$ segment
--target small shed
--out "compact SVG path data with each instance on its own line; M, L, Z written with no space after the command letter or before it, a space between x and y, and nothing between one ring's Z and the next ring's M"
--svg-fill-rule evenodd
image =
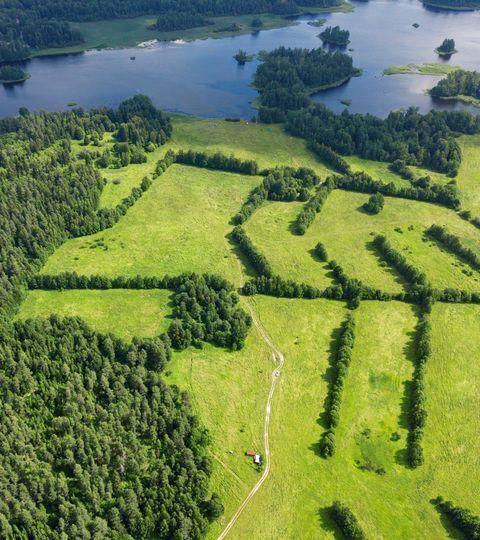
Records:
M247 451L246 450L245 455L249 457L254 457L256 455L255 452L251 451Z

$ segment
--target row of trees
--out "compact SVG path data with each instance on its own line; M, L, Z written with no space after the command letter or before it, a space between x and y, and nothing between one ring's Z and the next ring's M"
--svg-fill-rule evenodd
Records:
M412 286L427 286L427 279L424 273L416 268L400 253L391 245L386 236L382 235L376 235L373 240L373 244L384 260L391 266Z
M462 159L460 148L455 138L457 133L472 134L480 132L480 117L466 111L432 111L423 116L413 107L406 110L391 112L385 120L371 115L352 114L347 110L338 116L321 104L312 104L306 108L289 112L286 119L286 129L294 135L302 137L309 141L325 145L343 155L358 155L362 158L385 162L393 162L399 159L403 160L409 165L423 166L456 177Z
M351 170L350 164L342 157L330 148L330 147L311 140L308 143L308 147L313 153L317 155L322 162L331 167L336 171L342 174L349 174Z
M409 415L409 428L407 454L408 462L411 468L416 468L423 464L424 458L422 443L427 414L425 403L426 399L425 382L425 373L426 365L431 353L431 325L427 314L423 313L417 326L416 339L416 357L411 394L411 403Z
M398 159L389 165L389 170L397 174L403 178L410 181L414 181L414 174L412 170L408 166L404 159Z
M480 270L480 257L471 248L464 246L459 238L448 231L446 227L442 227L437 225L433 225L427 230L427 234L433 238L443 246L456 255L465 261L476 270Z
M332 367L334 371L331 384L328 392L326 408L326 425L327 429L320 440L320 449L321 455L325 458L331 457L335 451L335 432L339 422L340 416L340 409L342 398L342 394L352 355L355 338L355 322L353 317L350 313L342 324L336 348L334 360Z
M304 206L297 217L296 224L296 230L299 235L304 235L309 227L314 222L316 214L319 213L329 195L333 189L334 185L333 180L328 180L327 182L319 187L316 192Z
M236 226L233 230L231 236L247 259L249 263L259 275L269 277L273 275L272 267L267 259L252 242L244 230L241 226Z
M197 167L231 172L240 174L253 175L257 175L261 172L256 161L252 160L243 160L232 155L228 156L219 152L212 154L190 150L185 150L181 149L175 153L170 150L168 156L178 163Z
M480 517L475 515L469 509L457 506L456 506L450 501L446 501L441 497L439 497L434 501L436 506L443 514L447 516L457 530L458 529L464 536L464 537L470 540L480 540Z
M430 95L433 97L440 97L444 98L448 97L469 96L476 99L480 99L480 73L474 71L456 70L437 83L437 85L430 90Z
M361 527L356 517L346 504L336 500L329 509L329 512L332 518L341 531L345 539L346 540L366 540L367 536Z
M129 345L111 335L98 334L77 318L63 319L53 316L47 320L16 322L0 339L2 420L0 424L0 435L4 451L0 452L0 500L0 538L47 538L55 540L66 538L160 538L203 539L216 500L207 499L208 484L213 465L207 451L211 438L193 414L187 396L176 388L165 385L160 374L170 355L168 342L163 339L135 340Z

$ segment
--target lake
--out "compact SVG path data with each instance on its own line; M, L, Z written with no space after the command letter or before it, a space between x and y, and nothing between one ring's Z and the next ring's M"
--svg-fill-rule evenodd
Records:
M124 99L138 93L146 94L162 109L210 118L235 117L249 118L255 114L250 104L257 94L250 86L257 62L251 62L240 68L231 57L241 48L250 54L280 46L313 48L322 45L317 36L321 30L308 25L304 16L296 26L222 39L209 39L187 43L169 42L159 43L150 48L93 51L75 55L39 58L26 62L25 67L32 75L31 79L19 85L7 86L0 85L0 116L13 115L23 105L32 110L65 110L69 101L85 108L104 105L115 106ZM432 109L469 108L460 104L441 102L436 104L424 91L436 84L438 77L411 75L382 76L383 69L392 65L441 61L433 51L446 37L455 39L459 53L452 56L449 62L467 69L480 69L480 12L457 12L437 11L424 7L418 0L374 1L353 3L356 10L350 13L327 14L319 17L328 19L326 25L338 25L350 31L352 54L355 66L363 70L363 75L338 88L324 92L313 98L337 112L344 110L341 99L352 99L351 111L385 116L392 110L414 105L424 112ZM420 27L414 28L412 23L418 23Z

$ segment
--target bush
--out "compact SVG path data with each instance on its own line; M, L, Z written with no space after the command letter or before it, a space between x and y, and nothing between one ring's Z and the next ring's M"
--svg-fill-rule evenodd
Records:
M339 501L335 501L330 509L331 517L342 532L346 540L366 540L367 536L362 529L356 517L347 506Z
M365 211L371 214L378 214L384 207L384 196L380 193L376 193L369 198L368 202L363 205Z

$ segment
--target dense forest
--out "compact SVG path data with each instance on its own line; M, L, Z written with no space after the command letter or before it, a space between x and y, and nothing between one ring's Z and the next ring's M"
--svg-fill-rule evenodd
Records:
M303 109L310 104L310 95L318 90L339 84L356 74L351 57L340 52L329 52L320 48L311 50L280 47L261 56L263 63L258 66L254 79L254 85L260 94L260 104L259 117L261 121L272 122L279 122L284 120L287 111Z
M422 0L425 5L430 5L434 7L438 7L446 9L459 10L467 10L480 9L480 0Z
M241 347L250 323L249 316L235 305L239 301L231 286L216 278L184 276L167 283L176 293L171 334L127 345L113 336L94 333L81 320L53 318L42 321L11 322L27 284L53 250L69 237L95 224L103 182L92 158L72 155L70 139L101 138L105 131L135 147L163 142L171 133L170 121L145 96L138 96L122 103L119 108L32 115L25 108L18 117L0 120L0 365L2 412L0 466L0 538L162 538L195 539L204 537L208 521L218 516L222 506L217 496L207 497L211 465L206 453L210 438L192 414L187 396L163 383L161 374L170 356L171 341L179 349L199 338L234 348ZM212 311L212 300L218 308Z
M447 98L461 96L468 96L480 100L480 72L459 70L451 73L445 78L440 81L437 85L430 90L430 95L433 97Z
M62 47L80 44L83 40L82 34L73 28L67 21L91 21L147 15L155 15L159 17L156 26L158 30L179 30L209 23L206 17L248 14L270 12L286 15L298 13L305 7L326 7L338 5L340 0L147 0L108 0L100 2L96 0L14 0L0 3L0 62L29 58L33 49Z

